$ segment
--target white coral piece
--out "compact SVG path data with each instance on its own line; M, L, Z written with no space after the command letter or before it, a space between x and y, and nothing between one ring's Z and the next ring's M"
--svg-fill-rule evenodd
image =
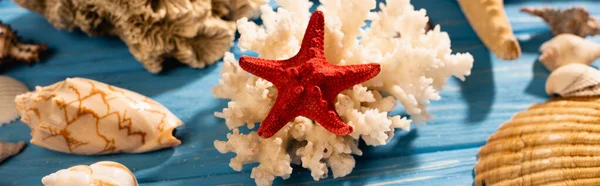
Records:
M451 54L449 36L437 26L427 33L424 28L428 21L424 10L416 11L408 0L394 0L380 5L381 10L375 13L370 12L376 5L375 0L357 0L353 1L331 0L320 0L321 4L318 9L324 12L326 25L325 42L325 53L329 62L341 65L375 62L382 64L382 72L376 77L362 84L357 85L340 93L337 98L336 109L342 119L354 128L353 132L346 136L337 136L327 131L320 125L305 117L298 117L273 137L268 139L259 138L254 131L246 135L240 134L236 128L247 124L249 128L253 128L255 122L261 122L265 118L277 96L276 88L270 83L247 73L239 67L231 53L226 53L220 83L212 89L216 97L231 99L228 107L214 115L225 119L228 127L233 130L233 134L228 134L228 142L215 141L215 145L221 153L233 152L238 154L231 162L232 168L239 171L244 163L260 162L259 166L253 169L252 176L258 185L270 185L276 176L286 179L291 175L290 162L300 164L311 171L314 180L326 178L330 167L334 178L347 176L354 169L355 161L352 155L362 155L362 151L358 148L358 140L362 139L370 146L384 145L392 138L396 128L409 130L411 121L400 116L388 116L388 112L392 111L399 100L415 122L425 122L433 117L425 111L430 100L439 100L441 91L448 77L453 76L463 79L470 74L474 58L469 54ZM262 18L264 26L259 26L243 18L237 22L240 34L239 45L242 50L255 50L261 58L274 59L288 59L298 52L310 15L309 9L313 4L306 0L278 0L279 7L276 12L268 5L261 6ZM369 28L363 29L366 20L372 20Z

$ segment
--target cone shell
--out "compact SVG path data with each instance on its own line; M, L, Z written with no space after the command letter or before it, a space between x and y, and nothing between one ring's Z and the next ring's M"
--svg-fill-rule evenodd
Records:
M17 95L25 93L29 91L26 85L25 85L19 81L7 76L0 76L0 126L7 124L15 120L19 117L14 100Z
M117 162L103 161L102 162L98 162L89 166L83 165L79 165L66 169L60 170L55 173L49 175L42 178L42 183L46 186L69 186L67 185L77 186L137 186L138 184L134 174L125 166Z
M564 97L581 96L595 96L600 95L600 71L592 67L582 64L569 64L559 68L552 72L548 79L546 83L546 92L551 95L556 94L560 95Z
M32 136L31 143L49 149L66 153L90 155L95 154L132 153L146 152L164 148L177 146L182 143L171 134L176 127L183 125L182 121L161 104L149 98L134 92L84 78L70 78L47 87L36 87L36 91L20 95L16 97L17 108L22 117L21 121L30 127Z
M487 142L479 151L477 164L475 166L475 185L497 186L528 185L600 185L600 97L573 97L553 99L543 104L537 104L525 111L519 112L509 121L503 124L496 133L490 136Z
M20 151L24 148L25 144L24 142L12 143L10 143L0 142L0 163L7 159L8 158L20 153Z

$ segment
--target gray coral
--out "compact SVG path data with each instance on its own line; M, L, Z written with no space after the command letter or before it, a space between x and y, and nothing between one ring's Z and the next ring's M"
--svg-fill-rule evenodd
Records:
M220 58L232 45L235 34L235 20L247 16L253 15L257 7L267 0L14 0L19 5L42 14L55 28L70 30L78 28L90 36L107 35L117 36L124 41L135 58L142 63L149 72L156 73L162 71L162 62L167 58L174 58L194 68L202 68L213 63Z

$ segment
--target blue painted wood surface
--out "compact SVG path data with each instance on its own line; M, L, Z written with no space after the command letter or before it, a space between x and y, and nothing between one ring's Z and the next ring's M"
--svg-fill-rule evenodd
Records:
M30 66L18 65L1 71L3 75L8 75L24 82L31 88L38 86L46 86L69 77L85 77L135 91L148 96L162 103L186 123L175 135L184 142L178 147L145 154L128 154L93 156L70 155L51 151L32 145L27 146L22 153L0 165L0 186L11 185L27 186L40 185L43 176L64 168L79 164L89 164L103 160L117 161L131 168L141 184L145 186L214 185L218 184L237 185L255 185L249 174L253 165L247 165L242 172L236 172L228 166L229 160L235 154L220 154L213 146L213 139L225 140L227 131L224 121L213 116L214 112L226 107L227 100L214 99L209 89L217 84L221 63L199 70L176 65L165 72L157 75L150 74L135 60L121 41L115 38L105 37L90 38L81 32L69 32L55 29L40 16L19 7L9 0L0 0L0 20L12 25L24 39L47 43L54 53L41 63ZM442 100L433 102L429 109L436 117L425 126L420 126L409 132L397 131L396 136L388 145L377 147L367 147L363 145L364 155L357 158L356 167L352 173L346 177L336 179L330 178L317 182L313 182L309 171L296 166L292 178L287 180L277 179L275 184L293 184L396 185L471 185L473 181L473 167L478 149L502 122L506 121L516 112L524 109L534 103L545 101L549 97L544 94L545 80L549 72L537 62L539 45L551 38L548 27L538 18L519 12L521 6L550 6L555 7L586 6L596 18L600 13L600 3L582 0L562 1L538 0L507 0L505 7L514 31L520 40L523 54L518 60L511 62L501 60L492 55L482 44L471 29L454 0L412 0L416 8L425 8L433 23L441 25L442 30L449 32L454 52L470 52L476 58L472 74L464 83L452 78L442 94ZM0 128L0 141L27 141L30 137L27 126L18 121ZM239 57L242 53L235 47L231 49ZM402 109L398 108L393 114L403 114Z

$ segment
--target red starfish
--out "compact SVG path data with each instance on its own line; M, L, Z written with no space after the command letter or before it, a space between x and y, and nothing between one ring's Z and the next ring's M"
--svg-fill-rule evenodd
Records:
M324 54L324 17L322 11L317 11L312 14L302 42L301 48L297 55L287 60L272 60L256 58L245 56L241 57L239 64L243 69L273 83L278 88L278 96L268 115L259 127L258 135L264 138L269 138L297 116L305 116L314 120L319 123L327 130L337 135L345 135L350 133L354 130L342 120L335 110L335 98L342 91L354 85L369 80L380 73L380 65L376 63L356 65L338 66L332 64L327 61Z

